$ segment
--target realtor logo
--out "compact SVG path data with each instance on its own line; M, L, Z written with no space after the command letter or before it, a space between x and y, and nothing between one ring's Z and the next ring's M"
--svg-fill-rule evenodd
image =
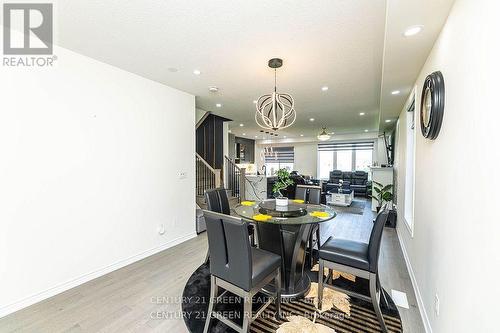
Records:
M3 37L3 51L4 55L51 55L53 51L53 5L48 3L7 3L3 5L3 20L4 24ZM13 32L17 30L22 34L13 35Z

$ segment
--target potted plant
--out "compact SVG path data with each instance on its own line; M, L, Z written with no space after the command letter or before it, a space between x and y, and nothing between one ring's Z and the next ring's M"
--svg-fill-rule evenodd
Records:
M288 171L286 169L282 168L277 171L277 177L276 181L273 186L273 192L275 195L276 205L279 206L284 206L288 205L288 198L284 197L281 191L285 189L289 186L293 184L293 182Z
M370 197L374 198L378 201L377 211L378 213L384 202L389 202L393 200L393 195L391 189L392 191L393 186L392 184L386 185L384 186L383 184L373 181L374 187L373 185L373 190L374 190L376 194L374 195L370 195Z

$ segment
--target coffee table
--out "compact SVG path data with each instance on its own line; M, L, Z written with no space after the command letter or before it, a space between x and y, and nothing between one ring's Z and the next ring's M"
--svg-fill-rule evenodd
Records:
M354 198L354 190L348 189L342 189L338 191L328 191L327 193L326 202L328 205L341 206L350 206Z

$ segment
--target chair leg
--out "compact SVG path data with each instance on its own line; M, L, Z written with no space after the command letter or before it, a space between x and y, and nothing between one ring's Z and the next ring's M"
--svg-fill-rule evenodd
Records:
M249 331L250 324L250 320L252 317L252 297L250 293L244 297L243 319L243 320L241 332L245 333Z
M380 281L380 279L377 273L377 285L379 292L380 290L381 300L382 304L386 307L389 308L389 304L381 286Z
M281 270L279 267L275 279L276 297L275 301L276 315L278 319L281 319L282 318L281 309Z
M323 287L324 288L323 284L324 282L324 263L322 259L320 257L319 262L318 281L318 309L322 310Z
M214 301L217 296L217 289L215 276L211 275L211 284L210 295L208 311L207 311L205 324L204 328L203 333L207 333L209 329L213 311L214 303Z
M370 295L374 309L380 324L381 328L384 333L387 333L388 331L382 314L380 306L380 299L379 295L377 291L377 281L378 277L377 274L374 274L370 273L369 283L370 289ZM382 292L381 289L380 292Z
M309 260L310 268L314 267L313 266L313 235L312 232L309 238Z
M204 264L208 264L210 259L209 250L207 250L206 258L205 259Z
M319 251L320 245L321 247L320 238L320 227L318 224L316 231L317 245Z
M321 245L320 240L320 227L321 226L317 225L316 232L316 243L318 251L317 254L318 252L318 261L319 259L319 250ZM312 265L311 266L312 268Z

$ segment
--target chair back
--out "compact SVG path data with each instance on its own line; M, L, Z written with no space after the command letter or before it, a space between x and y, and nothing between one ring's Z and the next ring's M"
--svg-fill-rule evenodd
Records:
M220 203L221 211L221 213L228 215L230 215L230 207L226 189L222 188L218 188L217 191Z
M226 190L222 188L218 188L216 189L210 189L205 191L205 198L207 205L208 210L219 213L230 215L230 208Z
M205 202L206 200L208 210L215 212L222 213L222 211L219 198L217 191L217 189L210 189L205 191Z
M210 265L210 270L211 274L247 291L251 290L252 264L252 258L247 225L241 219L234 217L206 210L204 210L209 245Z
M388 210L384 209L381 209L376 218L372 229L369 241L368 249L368 253L369 267L371 273L377 273L378 269L378 263L383 231L385 225L388 217Z
M321 187L319 186L305 185L297 185L295 198L298 199L304 200L305 203L314 204L320 205L321 201Z
M307 199L307 187L303 185L297 185L295 195L295 199L304 200L305 203Z
M368 173L364 171L355 171L352 175L352 183L355 185L366 185L366 184L368 180Z
M338 184L340 179L342 179L342 175L343 175L341 170L334 170L330 172L330 182L333 183Z
M321 187L315 186L309 186L309 192L308 203L317 205L321 204Z
M351 182L352 180L352 176L353 172L349 171L344 171L346 172L342 172L342 178L344 181L348 181Z

